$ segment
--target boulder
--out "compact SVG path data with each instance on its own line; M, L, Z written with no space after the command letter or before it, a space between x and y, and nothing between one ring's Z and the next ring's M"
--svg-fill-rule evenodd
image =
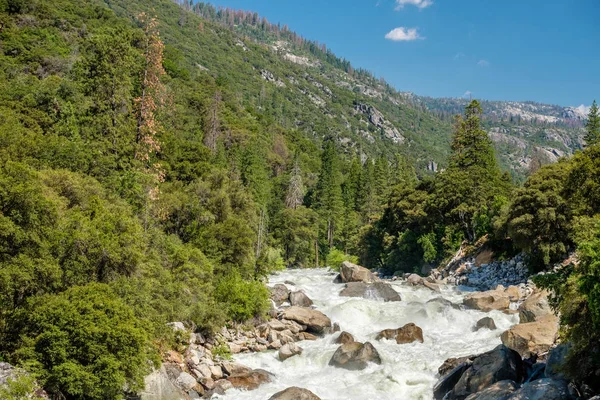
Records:
M181 372L180 374L175 381L175 384L182 389L186 391L188 391L194 389L197 385L198 384L196 380L193 376L186 372Z
M411 343L417 341L423 343L423 334L422 329L413 323L409 323L398 329L387 329L382 331L376 336L376 340L384 339L395 339L397 344L402 344Z
M440 293L441 291L439 284L430 282L425 280L423 282L423 286L435 292Z
M334 343L338 344L342 344L351 343L355 341L354 336L349 333L345 331L344 331L340 333L340 334L336 339Z
M455 368L459 365L465 363L470 366L475 358L479 356L473 355L471 356L456 358L450 358L444 361L444 363L438 368L438 372L441 377L446 375Z
M411 343L417 341L423 343L423 333L422 329L413 323L409 323L402 327L397 330L396 341L397 344L402 344Z
M519 388L518 384L511 380L503 380L498 382L479 392L469 395L465 400L496 400L505 398Z
M499 345L495 349L477 356L470 367L464 372L452 390L448 395L448 400L463 399L470 395L481 391L502 380L511 380L517 382L521 382L523 367L521 358L517 352L503 345Z
M216 365L214 366L209 367L210 369L212 378L216 380L223 378L223 371L221 367Z
M305 307L309 307L313 305L312 301L304 292L300 291L296 291L289 294L290 304L293 306Z
M343 282L360 282L371 283L377 280L376 276L368 269L358 265L352 263L348 261L344 261L340 268L340 277Z
M320 400L320 398L310 391L306 389L295 387L291 387L286 389L275 394L268 399L271 400Z
M227 362L227 361L222 363L222 368L224 372L228 375L241 375L249 373L251 370L250 368L238 363L234 362Z
M318 337L310 333L306 332L299 332L297 338L298 336L299 340L308 340L313 341L318 339Z
M523 358L527 358L534 354L538 354L546 352L553 346L558 333L559 323L558 318L551 314L539 318L534 322L518 324L503 333L501 336L502 343L508 347L518 352Z
M375 348L368 342L364 343L356 342L342 344L336 351L330 360L329 365L350 370L361 370L367 367L369 361L377 364L381 364L381 357Z
M227 380L231 383L234 388L248 390L253 390L259 387L261 384L271 382L271 374L266 371L259 369L255 370L251 370L247 372L235 374L228 377Z
M283 284L277 284L270 288L271 296L271 298L275 303L278 306L285 302L289 301L290 290Z
M387 339L393 339L396 337L398 329L386 329L382 331L376 336L376 340Z
M524 301L519 307L519 313L520 323L535 322L539 318L545 315L552 314L554 313L550 306L548 300L548 291L541 291L533 294Z
M362 282L352 282L346 284L345 288L340 292L340 296L347 297L360 297L370 299L387 301L402 301L399 293L394 290L391 285L385 282L366 283Z
M434 399L439 400L444 399L447 393L451 391L455 386L461 378L465 371L471 366L470 362L464 362L456 365L442 376L434 386L433 391Z
M278 357L279 356L280 361L284 361L289 358L302 353L304 351L301 347L294 343L288 343L284 345L279 349Z
M224 379L220 379L214 383L214 387L212 391L214 393L218 393L216 394L222 395L228 390L234 387L233 386L228 380Z
M293 306L286 309L282 314L282 318L294 321L302 325L307 326L307 330L318 334L327 333L331 327L331 320L326 315L319 311L307 308Z
M549 357L547 359L545 370L545 377L555 379L567 379L567 376L562 372L562 368L571 345L565 344L561 344L556 347L550 351Z
M508 293L501 289L497 288L498 289L481 292L476 292L468 295L464 298L463 303L465 307L488 312L494 310L504 310L509 308L510 304L510 298Z
M490 317L485 317L477 321L476 325L473 330L477 331L481 329L486 328L490 330L495 330L496 328L495 321Z
M569 393L568 385L567 381L561 380L556 380L548 378L536 380L525 384L505 399L508 400L569 400L573 398Z
M420 276L416 274L413 273L413 274L408 275L407 279L406 277L406 282L413 286L422 285L423 285L424 279Z

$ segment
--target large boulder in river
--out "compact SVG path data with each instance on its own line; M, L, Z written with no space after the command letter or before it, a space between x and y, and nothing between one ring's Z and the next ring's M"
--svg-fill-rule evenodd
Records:
M521 358L517 352L503 345L499 345L494 349L488 352L482 354L475 358L471 366L466 369L452 390L448 394L447 400L452 400L463 399L470 395L481 391L502 380L511 380L517 382L521 381L523 373L523 367Z
M310 391L306 389L295 387L291 387L286 389L275 394L268 399L271 400L321 400L320 398Z
M352 263L348 261L344 261L340 268L340 275L342 282L362 282L369 283L374 282L378 280L376 276L368 269L358 265Z
M342 344L351 343L355 341L354 336L349 333L345 331L342 331L339 336L335 339L334 343L338 344Z
M473 330L476 331L486 328L490 330L494 330L496 329L496 325L494 320L490 317L485 317L477 321L476 325Z
M341 345L336 351L330 360L329 365L350 370L361 370L367 367L369 361L377 364L381 364L381 358L379 354L370 342L363 343L357 342L352 342Z
M509 395L519 388L518 384L511 380L502 380L477 393L469 395L465 400L492 400L505 399Z
M448 371L444 373L435 385L433 389L433 394L435 399L438 400L444 399L446 394L452 390L458 382L466 370L471 366L472 362L463 362L458 364Z
M510 305L510 294L500 288L482 292L476 292L468 295L464 298L463 303L465 307L482 311L487 312L494 310L507 310Z
M391 285L385 282L363 283L365 282L351 282L346 284L346 287L340 292L340 296L345 297L360 297L368 299L382 300L386 302L391 301L402 301L399 293L394 290Z
M574 398L569 393L568 382L563 380L556 380L548 378L536 380L525 384L505 399L508 400L569 400Z
M304 292L300 291L295 291L297 292L291 292L289 296L290 304L293 306L305 307L309 307L313 305L312 301Z
M326 315L319 311L302 307L293 306L286 309L282 314L283 319L291 320L306 326L308 331L318 333L318 334L327 333L331 327L331 320Z
M501 336L502 343L508 347L518 352L523 358L527 358L534 354L538 354L546 352L553 346L558 334L559 324L558 317L552 314L537 318L536 322L531 322L518 324L503 333Z
M423 343L423 333L422 329L413 323L409 323L398 329L387 329L382 331L377 335L376 339L379 340L384 338L387 339L395 339L397 344L402 344L411 343L417 341Z
M282 284L277 284L270 288L271 296L271 298L275 303L278 306L285 302L289 301L290 290L288 289L286 285Z
M406 277L406 282L413 286L421 285L424 283L424 279L420 276L416 274L413 273L413 274L408 275L407 279Z
M396 341L397 344L402 344L411 343L417 341L423 343L424 339L423 338L423 333L422 329L413 323L408 323L402 327L397 330Z
M296 355L302 354L303 350L303 349L295 343L291 342L282 346L279 350L278 355L280 360L283 361Z
M519 313L520 323L534 322L541 317L549 314L553 314L553 311L550 306L548 300L548 291L541 291L533 294L524 301L519 307Z
M253 390L259 387L261 384L271 382L271 374L268 372L261 369L256 369L254 370L250 370L246 372L240 372L230 376L227 379L232 385L234 388L247 390Z

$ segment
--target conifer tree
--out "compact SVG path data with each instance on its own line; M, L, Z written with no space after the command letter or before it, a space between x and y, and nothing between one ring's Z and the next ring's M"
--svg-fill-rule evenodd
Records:
M343 203L341 187L341 181L340 162L337 153L335 144L333 139L328 139L325 143L321 159L321 168L315 193L315 205L322 218L326 220L326 231L327 245L331 248L334 244L334 238L336 230L341 223L341 219L343 212Z
M600 115L598 107L595 99L588 115L588 120L586 124L586 130L587 132L584 138L585 142L587 146L592 146L600 143Z
M293 168L291 172L290 181L285 201L286 208L293 209L297 209L297 207L302 205L305 192L301 171L298 160L296 160Z

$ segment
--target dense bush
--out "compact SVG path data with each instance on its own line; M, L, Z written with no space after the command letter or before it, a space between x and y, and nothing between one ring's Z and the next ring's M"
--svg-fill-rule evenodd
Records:
M142 387L144 377L150 369L149 361L153 357L148 333L140 320L135 317L131 308L126 304L106 285L97 282L84 286L75 286L58 295L45 295L33 299L22 314L14 317L22 323L22 343L16 354L17 360L34 373L43 386L53 393L61 393L70 398L92 399L109 398L120 398L124 387L134 391Z

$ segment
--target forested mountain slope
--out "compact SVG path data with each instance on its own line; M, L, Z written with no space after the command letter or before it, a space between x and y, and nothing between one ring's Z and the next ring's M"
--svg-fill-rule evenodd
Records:
M357 148L368 153L371 148L386 152L380 144L391 141L401 146L393 146L391 152L409 153L419 168L437 169L445 166L453 116L461 113L468 101L464 99L434 99L396 91L382 79L377 79L367 71L353 68L349 62L339 58L323 44L306 40L284 25L271 23L254 12L229 9L217 9L209 4L196 2L192 5L185 1L176 1L185 9L228 28L239 36L235 43L247 54L251 52L251 43L262 44L261 48L270 52L264 55L269 62L277 61L276 65L261 63L248 73L255 78L260 74L264 80L271 83L274 97L283 92L285 97L300 100L299 107L317 106L309 120L324 114L330 117L326 124L334 129L345 148ZM527 102L499 102L483 101L484 124L495 144L500 164L518 179L523 179L530 171L581 148L586 110ZM305 116L292 119L303 130L314 134L313 123L306 125ZM289 108L280 111L285 114ZM179 22L183 25L184 17ZM437 117L432 119L430 113Z

